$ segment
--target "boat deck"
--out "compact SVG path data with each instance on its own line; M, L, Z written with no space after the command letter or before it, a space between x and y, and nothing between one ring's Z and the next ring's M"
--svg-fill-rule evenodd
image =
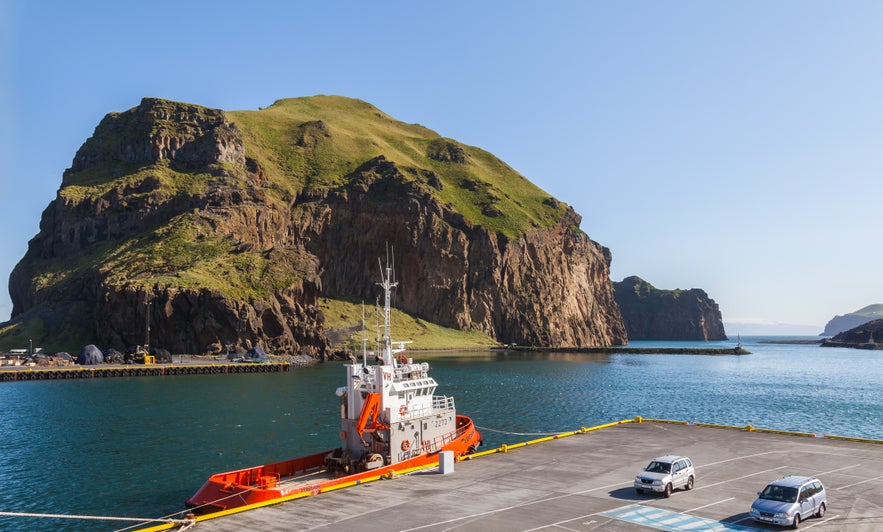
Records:
M442 475L436 470L428 470L212 519L198 521L192 531L293 530L391 532L472 530L493 531L639 531L643 530L694 531L772 530L776 528L753 523L746 514L757 492L768 482L789 473L820 477L828 490L828 510L823 519L807 519L801 526L818 531L883 531L883 445L856 441L846 441L679 424L646 422L625 424L457 462L453 474ZM696 467L696 485L693 491L676 491L671 498L637 494L631 485L635 475L656 455L679 454L691 457Z

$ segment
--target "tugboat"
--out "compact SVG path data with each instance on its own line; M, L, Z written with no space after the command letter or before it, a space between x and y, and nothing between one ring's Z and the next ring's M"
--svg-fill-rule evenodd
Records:
M398 283L392 280L392 267L381 268L381 286L384 292L383 327L378 353L370 353L363 347L362 361L345 364L346 385L337 389L341 410L340 447L327 451L274 463L212 475L185 504L194 512L201 515L274 500L305 492L315 495L335 486L438 462L438 452L451 450L455 458L475 452L481 442L481 435L469 417L456 414L454 397L434 395L438 383L428 374L428 363L416 363L404 354L406 342L393 342L390 331L390 292ZM369 355L376 359L370 365Z

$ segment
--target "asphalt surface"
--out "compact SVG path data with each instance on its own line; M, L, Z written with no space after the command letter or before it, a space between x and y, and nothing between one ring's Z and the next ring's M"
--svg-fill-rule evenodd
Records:
M883 445L877 444L662 423L626 424L456 463L452 474L424 471L196 523L192 530L202 532L256 530L267 531L298 530L380 532L443 531L644 531L649 530L694 531L773 530L777 528L754 523L746 514L757 493L770 481L791 474L819 477L828 491L828 509L824 517L806 519L800 528L818 531L883 531ZM653 457L677 453L691 458L696 468L696 484L692 491L676 491L670 498L634 492L633 479Z

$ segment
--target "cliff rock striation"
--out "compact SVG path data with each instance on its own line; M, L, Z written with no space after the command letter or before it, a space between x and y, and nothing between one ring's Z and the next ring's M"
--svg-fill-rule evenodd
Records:
M664 290L656 288L636 275L614 283L615 298L620 308L627 331L629 340L723 340L727 339L718 305L702 289L678 290Z
M440 325L482 331L503 343L549 346L617 345L626 342L625 331L609 279L610 252L579 230L580 215L543 192L490 153L442 137L422 126L398 122L365 102L340 97L320 96L279 101L260 111L228 112L148 97L130 111L107 114L75 156L56 196L43 213L39 232L9 279L14 319L0 328L8 338L33 336L48 348L93 343L122 350L146 341L149 327L150 343L177 353L219 353L230 347L246 348L260 344L271 352L326 356L330 349L318 298L375 301L379 257L391 249L400 283L395 302L400 309Z

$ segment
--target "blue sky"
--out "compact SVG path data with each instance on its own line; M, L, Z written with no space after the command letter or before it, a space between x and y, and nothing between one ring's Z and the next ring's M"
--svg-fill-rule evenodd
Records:
M126 1L42 2L0 0L0 273L4 282L38 230L40 215L60 186L62 172L105 114L134 107L147 95L227 109L257 109L281 98L333 93L363 99L402 121L420 123L446 136L490 151L583 216L582 230L613 251L612 279L638 275L660 288L703 288L718 302L730 335L764 331L817 334L828 319L883 300L879 234L883 164L883 2L746 1L350 2L214 2ZM0 291L0 321L8 318L12 305L6 289ZM750 324L780 324L773 330Z

